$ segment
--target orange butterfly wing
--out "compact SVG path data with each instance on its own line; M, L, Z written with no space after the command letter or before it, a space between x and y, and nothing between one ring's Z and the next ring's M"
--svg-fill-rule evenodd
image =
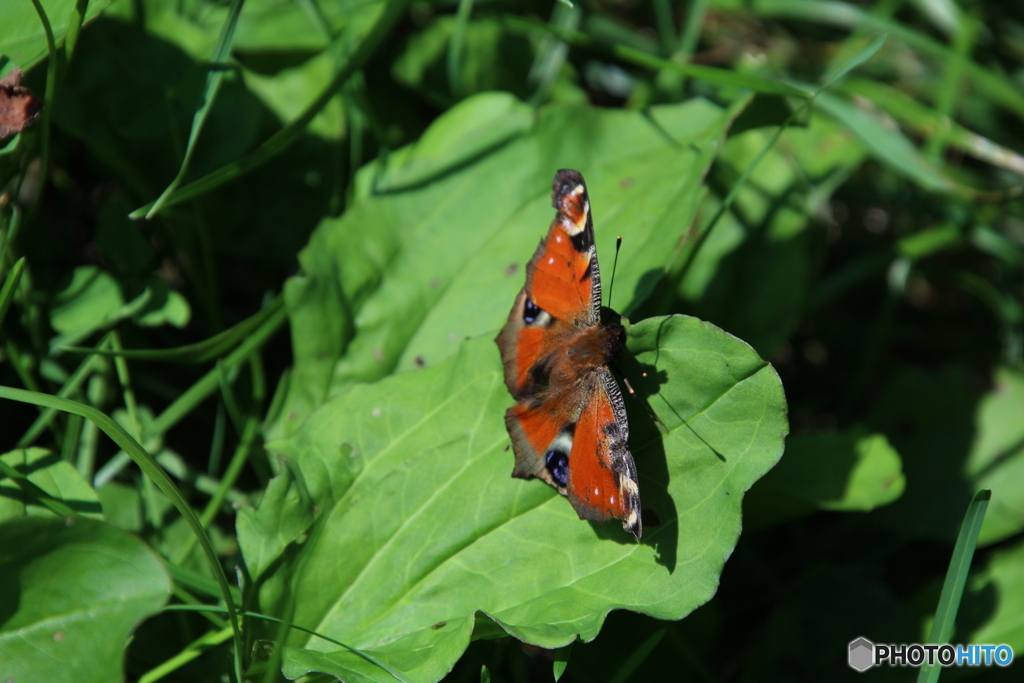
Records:
M563 170L556 174L553 185L553 205L558 211L550 229L527 266L527 284L516 298L507 323L496 340L501 351L507 387L518 403L506 412L506 423L516 456L515 477L540 477L566 495L581 518L602 521L612 517L623 520L623 526L639 538L641 533L639 499L634 462L627 448L628 428L621 394L606 364L620 351L625 335L620 325L600 325L601 287L589 203L583 178L577 171Z

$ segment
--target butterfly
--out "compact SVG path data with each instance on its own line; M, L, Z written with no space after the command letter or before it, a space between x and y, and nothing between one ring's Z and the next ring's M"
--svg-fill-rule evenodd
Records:
M621 324L601 322L601 284L589 200L584 179L577 170L559 169L553 181L552 203L557 212L546 237L541 242L526 269L526 285L515 299L508 320L495 341L501 352L506 384L517 404L507 410L505 420L515 456L514 478L540 478L568 497L579 518L601 522L615 517L639 540L642 529L636 467L627 446L628 426L622 395L608 365L616 358L625 343L626 333Z

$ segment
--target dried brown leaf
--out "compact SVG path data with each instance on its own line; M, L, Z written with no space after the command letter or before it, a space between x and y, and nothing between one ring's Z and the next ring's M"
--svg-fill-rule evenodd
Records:
M20 85L22 74L21 68L16 68L0 81L0 142L9 138L23 131L33 124L38 117L43 107L42 102L32 94L30 90Z

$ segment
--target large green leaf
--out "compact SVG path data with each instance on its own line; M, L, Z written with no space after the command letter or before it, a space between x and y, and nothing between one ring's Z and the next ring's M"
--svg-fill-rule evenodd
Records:
M440 118L417 144L363 170L357 180L357 198L342 217L322 222L300 256L303 274L286 285L296 362L280 420L269 430L272 437L291 433L310 411L356 382L374 381L394 371L434 365L455 352L463 338L495 334L524 279L523 268L551 221L550 182L557 168L579 168L589 184L599 253L609 266L617 234L624 239L611 305L627 314L650 294L681 240L689 231L704 191L700 183L730 124L747 100L725 110L701 99L641 112L602 110L584 106L555 105L532 113L506 95L490 94L470 98Z
M291 470L278 487L272 484L260 510L240 512L239 541L246 561L255 560L261 609L368 653L415 681L436 680L446 673L468 643L477 611L484 613L517 638L549 648L596 636L609 609L630 609L668 620L681 618L715 594L719 575L739 536L742 494L779 459L788 427L782 387L776 374L746 343L694 318L677 316L646 320L628 329L630 355L621 362L624 374L665 423L669 433L664 437L638 402L626 399L646 527L639 545L615 521L604 525L579 521L568 501L542 482L511 479L512 460L502 416L512 401L504 386L497 349L489 337L461 343L454 357L435 367L353 387L313 413L293 436L267 446L287 459ZM284 659L288 676L319 670L352 680L349 671L378 681L391 678L382 668L323 639L293 631ZM315 522L307 529L280 529L302 501Z
M124 646L135 624L159 609L170 596L171 582L157 555L130 534L103 523L83 518L62 519L30 517L0 523L0 627L0 672L5 681L48 681L73 680L83 683L103 683L123 679L122 662Z

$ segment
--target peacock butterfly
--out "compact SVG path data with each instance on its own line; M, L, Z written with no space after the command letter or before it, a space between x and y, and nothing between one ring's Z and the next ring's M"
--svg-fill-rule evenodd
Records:
M634 461L627 447L628 425L622 395L608 366L626 342L622 325L601 323L601 284L589 201L584 179L577 170L558 170L553 182L552 203L557 212L548 233L527 265L525 286L517 296L506 324L496 339L503 360L506 385L517 404L506 411L505 420L515 455L514 477L542 479L568 497L580 519L603 521L615 517L639 540L642 531L638 485Z

